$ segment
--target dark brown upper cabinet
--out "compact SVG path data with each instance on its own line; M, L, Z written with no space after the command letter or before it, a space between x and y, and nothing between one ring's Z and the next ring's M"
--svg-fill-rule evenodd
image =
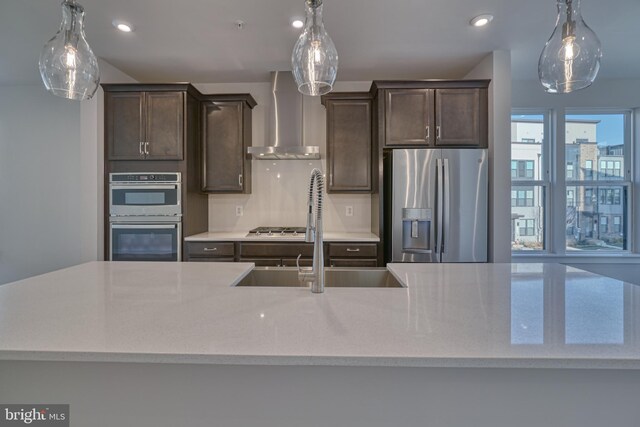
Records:
M226 94L224 95L206 95L202 97L201 106L201 142L203 163L202 168L202 191L209 193L251 193L251 160L247 153L247 149L252 143L252 117L251 110L257 103L250 94Z
M434 89L391 89L386 92L385 98L386 112L385 116L386 128L386 145L391 146L431 145L434 119Z
M184 85L174 88L170 85L113 85L105 84L105 140L108 160L183 160L184 157L186 90L182 90Z
M421 81L374 81L370 92L375 100L376 113L379 118L376 133L382 146L388 148L416 146L423 147L465 147L486 148L488 144L488 92L489 80L463 80L459 81L439 80L425 80Z
M472 89L440 89L435 91L436 119L436 146L462 146L487 147L488 130L487 95L487 90L478 88Z
M331 93L322 97L322 103L326 107L327 151L328 193L367 193L372 191L372 99L369 93Z

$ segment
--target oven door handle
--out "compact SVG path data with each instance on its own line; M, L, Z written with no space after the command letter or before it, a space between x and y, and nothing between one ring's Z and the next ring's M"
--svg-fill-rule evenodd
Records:
M113 224L110 226L114 229L176 229L178 225L172 225L170 224L166 225L160 224L156 225L144 224L138 225L130 224L132 225L126 224Z
M133 189L148 190L173 190L178 189L178 185L175 184L171 185L146 185L133 184L129 185L112 185L110 190L129 190Z

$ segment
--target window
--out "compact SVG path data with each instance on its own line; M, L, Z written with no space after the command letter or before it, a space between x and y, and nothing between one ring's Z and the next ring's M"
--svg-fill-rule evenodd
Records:
M622 231L621 224L621 216L614 216L613 219L613 232L615 233L619 233Z
M519 223L519 235L522 236L534 236L535 234L535 220L533 219L522 219L518 221Z
M530 179L534 178L534 160L511 160L511 175L512 179L523 178Z
M609 232L608 231L608 219L606 216L602 216L601 218L600 216L600 227L599 231L601 234Z
M566 140L564 145L565 153L566 182L570 182L570 186L565 186L566 196L565 218L566 224L565 249L569 251L613 251L628 250L629 244L625 231L628 209L627 201L631 188L631 182L625 176L625 164L630 161L626 156L629 151L625 147L630 146L630 127L626 125L630 119L630 113L609 113L605 114L568 114L565 118ZM573 169L577 164L584 168L582 174ZM560 211L553 215L563 215ZM597 186L593 185L594 181L599 182Z
M618 178L622 177L622 170L621 168L622 162L617 160L600 160L600 171L601 177L606 178Z
M586 205L590 205L596 203L596 200L594 200L594 196L593 189L591 188L585 188L584 191L584 204Z
M621 188L602 188L598 190L600 195L599 198L599 203L602 205L621 205Z
M584 172L584 179L587 180L592 180L593 178L593 160L587 160L585 161Z
M519 187L518 189L512 190L511 195L511 207L530 207L534 206L534 188L523 188Z
M548 112L531 114L516 114L512 115L511 178L511 239L513 251L540 251L545 249L545 211L547 192L545 191L549 183L547 160L549 159L547 149L549 122Z

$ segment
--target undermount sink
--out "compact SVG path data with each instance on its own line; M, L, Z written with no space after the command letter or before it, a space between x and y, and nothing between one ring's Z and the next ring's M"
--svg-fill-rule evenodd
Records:
M325 269L325 287L373 288L403 288L404 286L385 268L375 268L359 269L330 267ZM301 283L298 278L298 272L296 268L271 267L256 267L235 286L242 287L307 287L308 283Z

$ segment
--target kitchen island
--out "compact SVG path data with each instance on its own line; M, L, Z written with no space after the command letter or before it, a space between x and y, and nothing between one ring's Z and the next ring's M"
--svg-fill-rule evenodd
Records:
M254 266L244 263L119 263L95 262L0 286L0 402L70 403L73 425L146 425L303 426L327 425L532 426L636 426L640 415L640 315L640 288L614 279L556 264L389 264L389 270L406 288L326 288L325 294L315 295L306 288L234 287Z

